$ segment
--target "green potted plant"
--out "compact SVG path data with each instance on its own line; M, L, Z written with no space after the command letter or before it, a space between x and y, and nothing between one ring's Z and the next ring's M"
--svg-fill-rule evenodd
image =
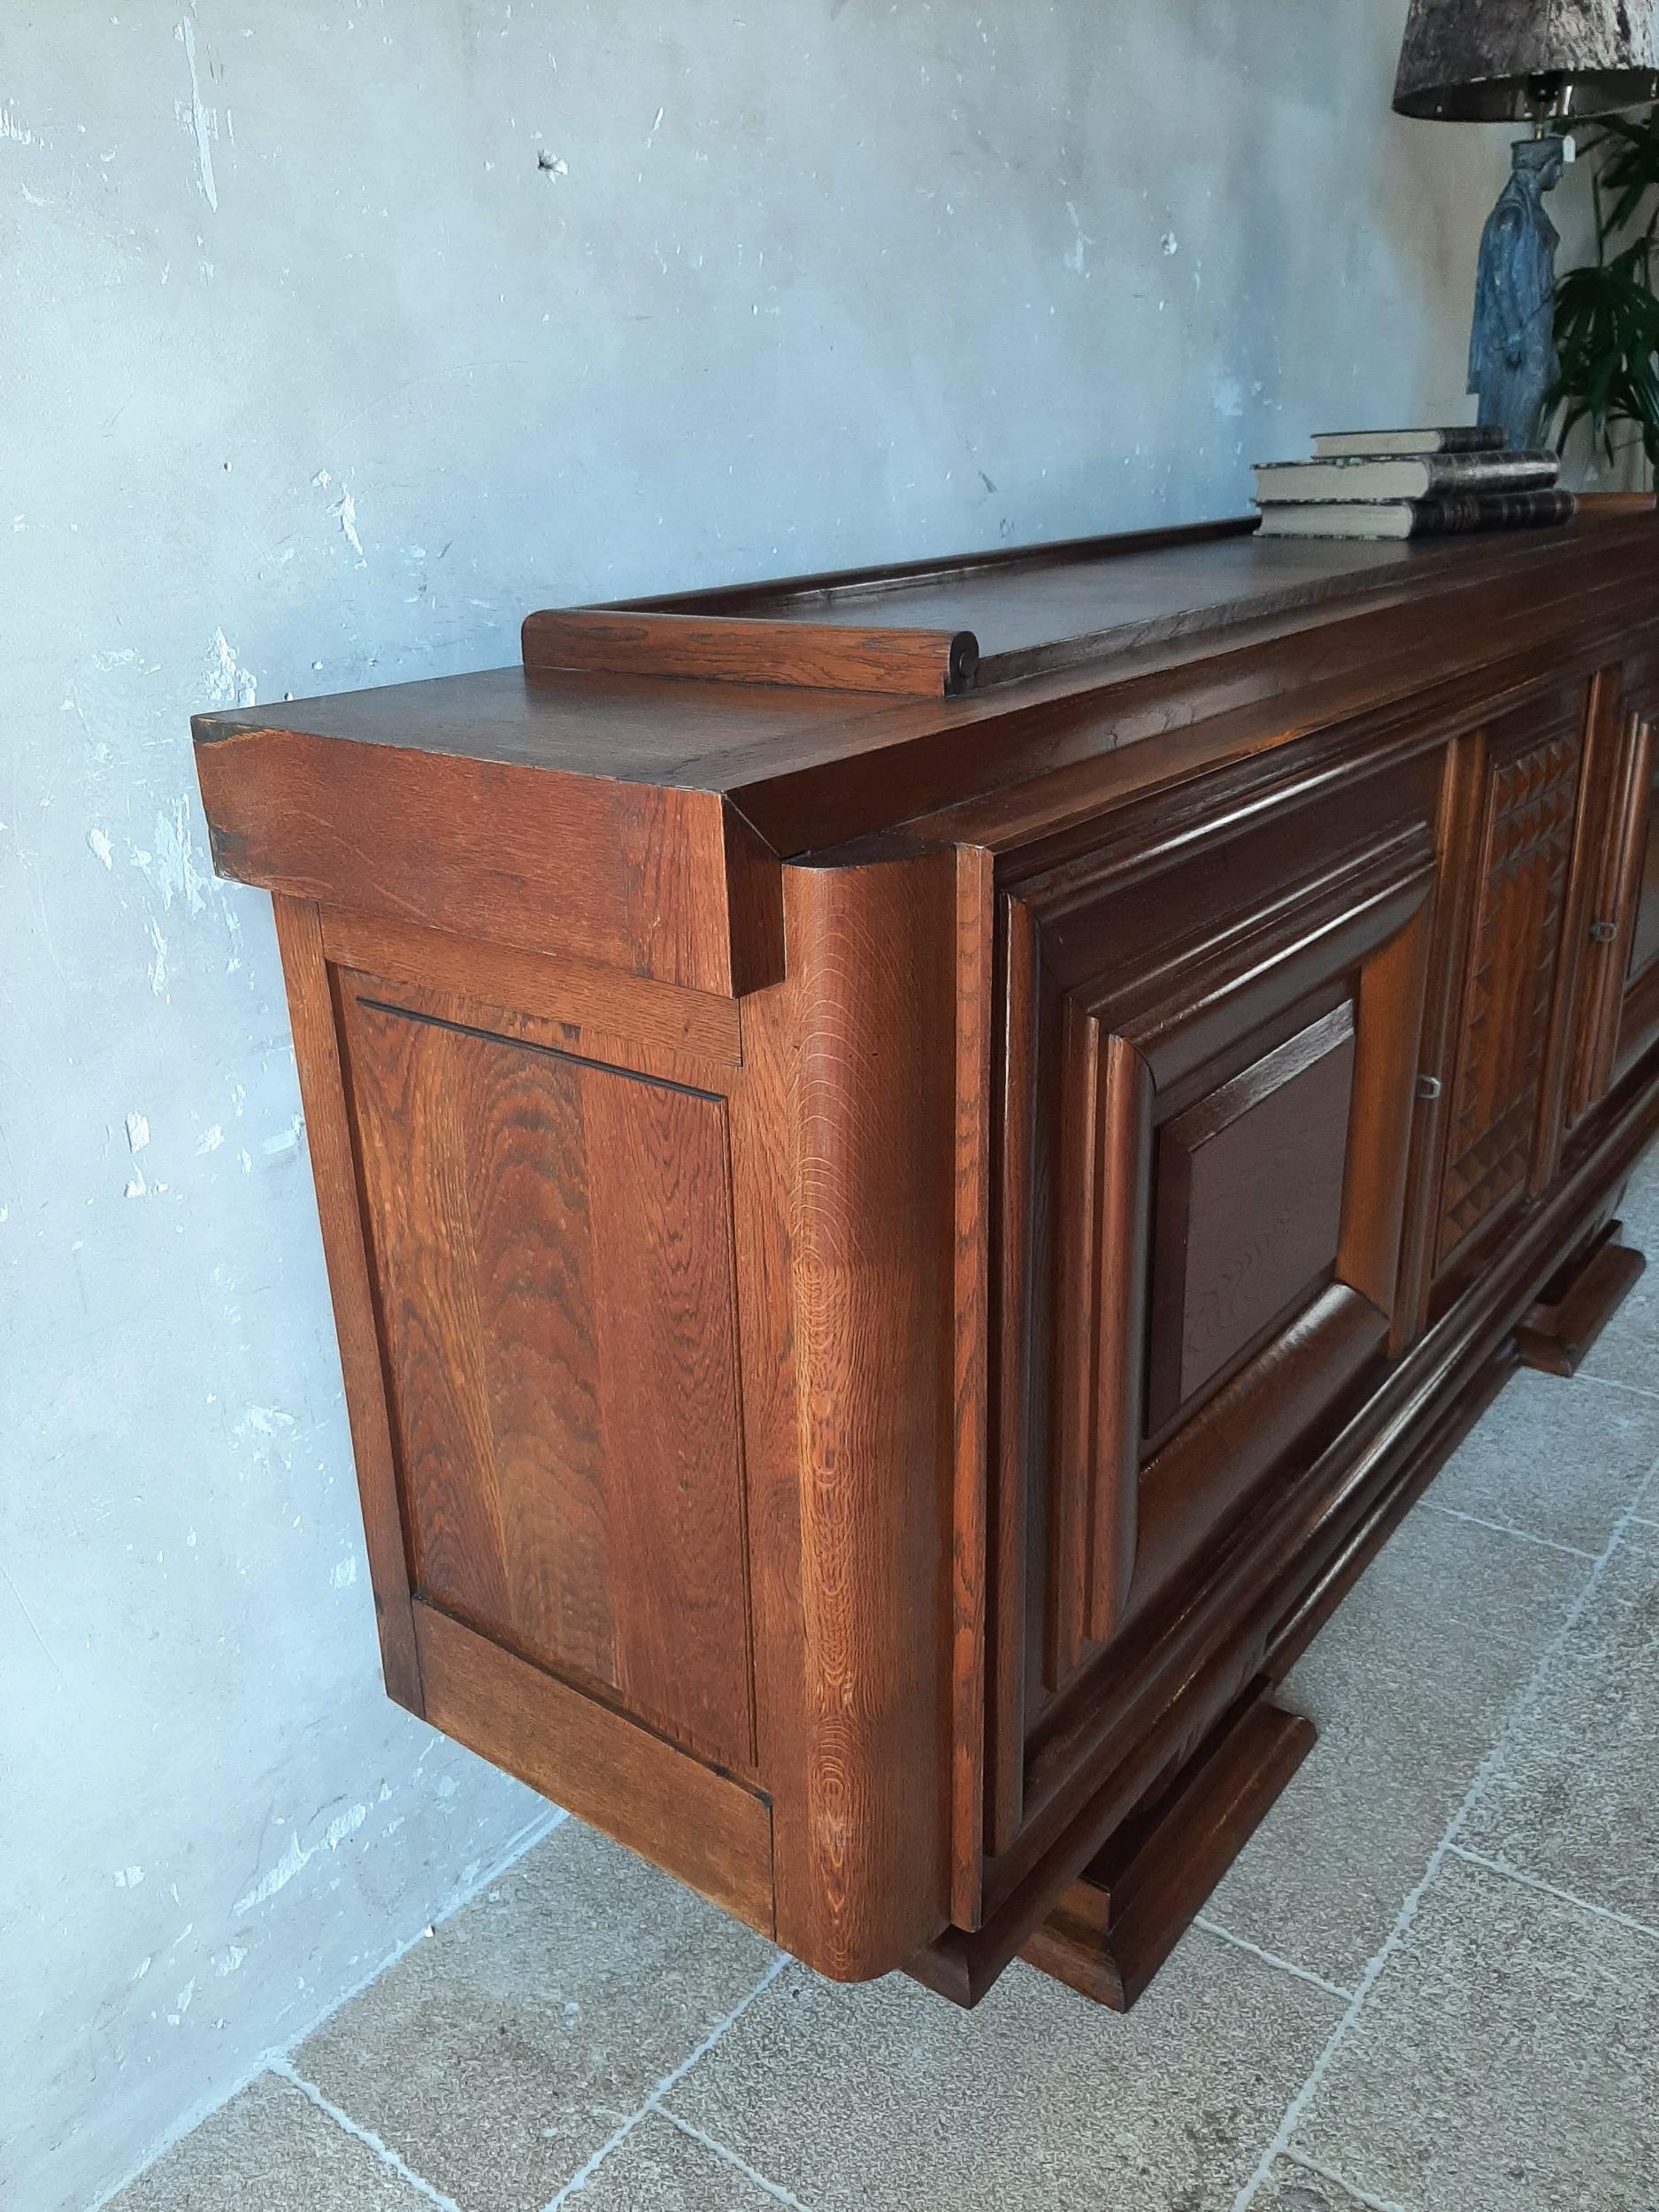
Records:
M1551 397L1555 442L1562 451L1580 424L1613 466L1639 442L1648 470L1659 474L1659 297L1655 297L1655 257L1659 252L1659 108L1637 119L1607 118L1590 147L1596 258L1559 278L1556 293L1556 343L1561 370Z

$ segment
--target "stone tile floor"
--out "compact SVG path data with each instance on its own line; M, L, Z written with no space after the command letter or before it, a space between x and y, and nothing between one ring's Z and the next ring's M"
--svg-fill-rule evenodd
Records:
M1133 2017L1120 2021L1020 1964L968 2016L897 1978L861 1990L833 1987L572 1821L122 2192L110 2212L1659 2212L1659 1270L1655 1270L1572 1383L1522 1376L1507 1390L1293 1676L1289 1698L1320 1724L1321 1742ZM1632 1238L1659 1259L1659 1155L1640 1173L1624 1211Z

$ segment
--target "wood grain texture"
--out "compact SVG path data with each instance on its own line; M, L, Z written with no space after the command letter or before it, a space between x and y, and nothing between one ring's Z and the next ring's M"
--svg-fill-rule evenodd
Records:
M792 1218L801 1531L801 1615L806 1692L803 1786L809 1810L814 1964L833 1978L861 1978L898 1965L949 1918L950 1766L940 1720L949 1709L954 1420L955 881L951 856L943 854L787 873L786 894L792 979L799 994Z
M387 1401L371 1263L342 1070L335 1000L325 952L323 923L315 905L279 896L273 903L343 1375L385 1679L389 1695L418 1714L424 1710L397 1476Z
M1564 1379L1576 1374L1598 1339L1647 1269L1646 1256L1619 1242L1620 1223L1611 1221L1585 1255L1578 1256L1546 1286L1517 1330L1516 1352L1523 1365Z
M1531 710L1494 729L1487 738L1484 816L1474 872L1476 897L1442 1191L1438 1257L1442 1268L1506 1209L1524 1199L1540 1135L1543 1079L1550 1045L1583 753L1582 707L1575 703L1564 719L1549 716L1541 733Z
M1418 902L1399 929L1365 961L1359 973L1355 1064L1348 1139L1351 1171L1345 1182L1336 1275L1391 1318L1391 1353L1399 1354L1413 1338L1417 1317L1406 1270L1412 1240L1407 1196L1431 1127L1424 1114L1435 1101L1419 1096L1431 1041L1426 1019L1432 934L1434 882L1420 882Z
M972 689L979 672L979 645L971 632L774 622L726 615L709 618L678 613L582 609L532 612L523 624L522 648L526 668L607 674L632 675L944 697Z
M1000 1382L1007 1407L994 1509L1021 1571L994 1578L991 1851L1018 1856L1025 1824L1064 1786L1068 1716L1121 1678L1121 1634L1197 1560L1279 1460L1315 1436L1382 1353L1402 1240L1442 754L1427 736L1375 779L1268 778L1235 808L1194 793L1190 807L1102 825L1094 847L1020 882L1010 895L1003 1102ZM1187 1161L1248 1136L1249 1141L1195 1190ZM1259 1256L1260 1283L1233 1289L1240 1256Z
M1136 1487L1142 1410L1148 1173L1154 1129L1151 1071L1133 1048L1071 1003L1067 1005L1058 1171L1064 1197L1060 1225L1055 1333L1057 1451L1049 1492L1050 1582L1045 1616L1049 1645L1045 1678L1054 1689L1075 1671L1088 1644L1104 1641L1121 1617L1133 1578L1138 1532Z
M1564 1056L1562 1137L1568 1141L1593 1105L1605 1094L1612 1077L1630 952L1631 925L1647 783L1643 718L1630 706L1624 691L1626 672L1617 667L1599 671L1591 687L1580 833L1586 857L1574 870L1578 908L1573 926L1578 933L1573 979L1574 1004L1557 1040Z
M694 990L735 997L777 979L782 970L781 916L776 865L718 796L372 743L339 743L304 731L263 725L197 742L197 768L218 873L395 923L490 940L523 951L587 961Z
M951 1917L959 1925L973 1927L979 1917L987 1786L986 1737L987 1588L990 1571L989 1469L992 1448L991 1325L992 1153L996 916L995 874L986 854L964 848L956 864L956 1011L954 1459L951 1640Z
M622 1707L724 1764L747 1769L754 1759L726 1118L723 1102L353 996L345 1030L414 1572L419 1591L539 1663L611 1694Z
M1040 1060L1040 937L1033 910L1016 899L1002 902L998 1049L1002 1059L994 1080L992 1258L993 1304L989 1381L993 1413L987 1634L987 1844L994 1855L1010 1848L1022 1824L1027 1649L1040 1630L1030 1616L1036 1592L1030 1575L1029 1526L1034 1502L1030 1486L1048 1456L1032 1439L1037 1371L1032 1356L1047 1271L1039 1241L1047 1213L1036 1187Z
M620 1714L610 1711L424 1601L416 1601L415 1624L431 1722L615 1839L650 1858L722 1908L768 1935L772 1930L771 1821L765 1797L716 1772Z
M1355 1011L1347 1001L1166 1124L1160 1134L1156 1180L1158 1215L1154 1246L1148 1423L1157 1431L1271 1321L1327 1280L1338 1257L1348 1156L1348 1118L1355 1089Z
M203 787L227 866L276 886L390 1681L444 1725L726 1901L824 1973L858 1978L904 1963L972 2001L1094 1865L1118 1885L1103 1921L1126 1993L1255 1817L1249 1791L1204 1787L1218 1735L1306 1642L1518 1356L1568 1362L1634 1267L1603 1236L1632 1160L1659 1128L1659 935L1647 720L1659 693L1659 537L1648 516L1403 557L1323 548L1294 570L1225 533L749 589L679 611L774 626L773 680L519 671L204 718ZM976 631L1003 682L956 699L837 692L795 681L821 632Z
M1128 1820L1023 1947L1021 1956L1094 2001L1120 2013L1131 2010L1317 1740L1312 1722L1286 1711L1259 1692L1227 1720L1163 1794Z
M595 964L526 953L480 941L326 909L323 918L325 951L333 964L429 992L448 993L558 1025L558 1045L579 1056L597 1060L645 1050L727 1069L741 1063L741 1027L737 1002L727 998L634 978Z

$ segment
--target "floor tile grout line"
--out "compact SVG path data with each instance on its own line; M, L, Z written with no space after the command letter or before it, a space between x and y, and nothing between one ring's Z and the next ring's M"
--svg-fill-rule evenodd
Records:
M1296 1963L1251 1941L1201 1913L1194 1916L1192 1924L1269 1965L1346 2002L1352 1999L1354 1993Z
M542 2212L554 2212L580 2193L611 2154L625 2142L649 2115L651 2108L648 2103L631 2115L592 2154L551 2199Z
M1447 1506L1429 1498L1424 1502L1442 1516L1592 1563L1600 1555L1596 1553L1507 1524Z
M1659 1926L1596 1902L1506 1863L1454 1842L1448 1853L1475 1867L1652 1939L1659 1942Z
M1639 1484L1562 1624L1515 1701L1417 1885L1406 1897L1397 1919L1362 1974L1353 1997L1299 2090L1291 2100L1256 2168L1236 2196L1231 2212L1250 2212L1276 2159L1286 2154L1302 2117L1392 1958L1406 1939L1423 1902L1466 1822L1500 1767L1504 1749L1540 1698L1545 1678L1594 1596L1627 1530L1659 1475L1657 1458Z
M274 2060L267 2070L272 2076L286 2081L347 2134L368 2148L378 2160L442 2212L461 2212L457 2204L414 2170L379 2134L358 2123L329 2099L315 2085L299 2074L287 2058Z
M647 2116L657 2112L668 2117L660 2102L709 2055L752 2004L769 1989L793 1962L787 1954L780 1953L761 1979L747 1992L741 2001L703 2039L685 2059L657 2084L640 2106L565 2184L542 2208L542 2212L557 2212L580 2192L614 2151L621 2146Z
M801 2199L757 2170L727 2146L666 2107L658 2107L657 2116L690 2139L708 2148L774 2200L790 2208L790 2212L810 2212Z
M1301 2154L1288 2152L1283 2154L1286 2162L1340 2189L1356 2203L1365 2208L1365 2212L1408 2212L1408 2208L1394 2201L1372 2195L1358 2188L1340 2173Z
M1628 1383L1615 1378L1601 1376L1581 1371L1570 1379L1576 1381L1591 1383L1601 1387L1617 1390L1648 1399L1659 1399L1659 1391L1650 1390L1642 1386Z
M426 1926L393 1947L369 1972L285 2040L264 2050L229 2087L191 2112L150 2146L136 2165L93 2200L87 2212L101 2212L171 2151L267 2073L278 2072L303 2042L345 2010L440 1926L447 1924L494 1883L509 1874L536 1846L571 1820L566 1809L550 1805L518 1831L472 1883L463 1886L449 1904Z

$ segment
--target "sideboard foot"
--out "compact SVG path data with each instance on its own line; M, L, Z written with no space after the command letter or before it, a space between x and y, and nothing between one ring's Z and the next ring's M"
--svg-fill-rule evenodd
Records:
M1245 1706L1198 1759L1120 1829L1023 1947L1020 1956L1086 1996L1116 2011L1126 2012L1139 1998L1316 1741L1314 1724L1276 1705L1263 1691Z
M1551 1280L1516 1331L1517 1353L1523 1365L1564 1379L1573 1376L1647 1266L1644 1255L1617 1241L1621 1224L1613 1221L1586 1256L1577 1259Z

